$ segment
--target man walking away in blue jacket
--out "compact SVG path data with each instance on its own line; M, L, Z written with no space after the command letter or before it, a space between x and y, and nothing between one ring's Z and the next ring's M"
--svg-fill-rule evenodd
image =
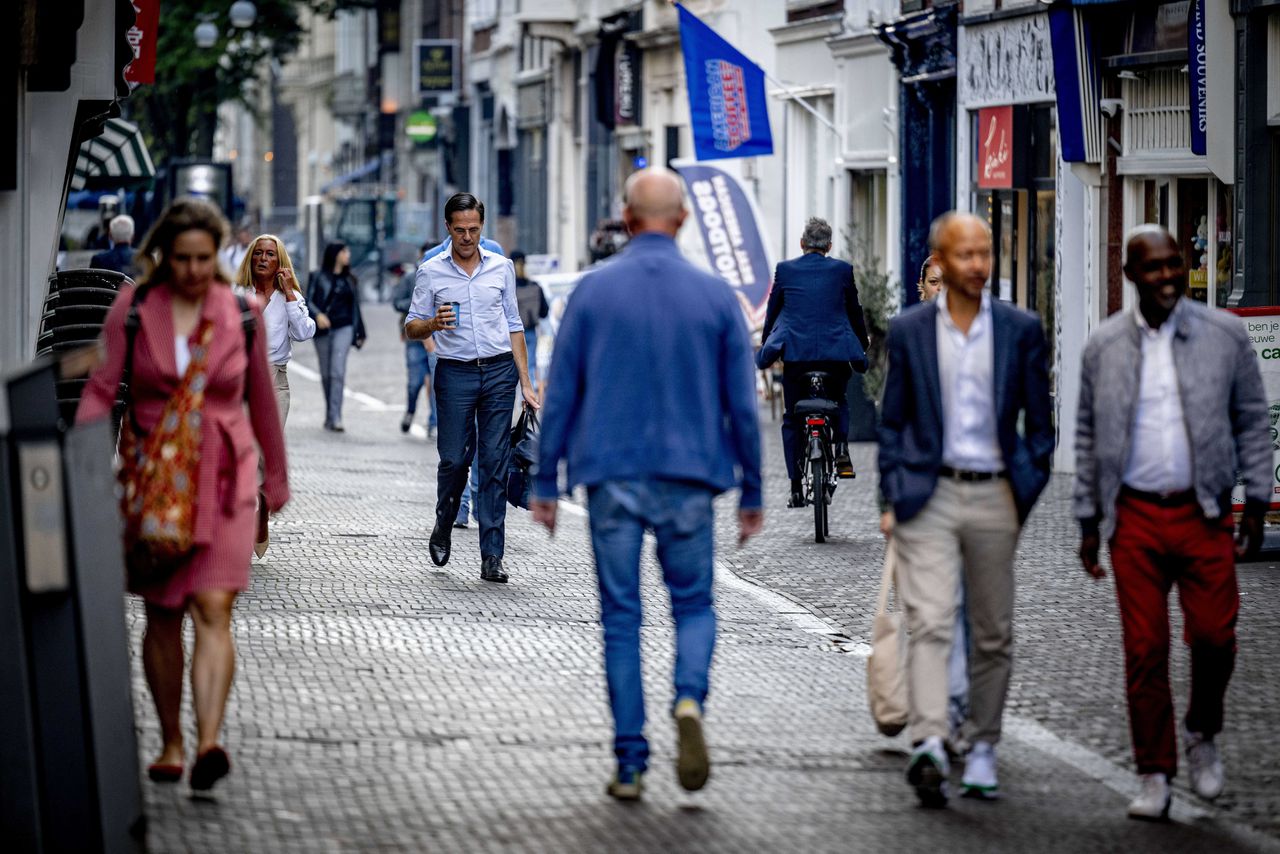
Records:
M678 737L677 779L686 790L701 789L709 777L709 761L701 724L717 624L712 602L714 495L740 486L739 543L759 532L763 524L759 439L750 342L736 298L724 282L684 261L673 239L686 215L679 179L665 170L644 170L627 180L625 220L633 238L612 263L585 276L568 304L554 351L532 508L535 520L555 532L559 462L567 458L567 484L587 486L592 540L599 582L608 691L615 724L616 772L606 791L616 799L637 800L648 759L640 652L641 609L639 564L644 531L653 530L676 625L674 716Z

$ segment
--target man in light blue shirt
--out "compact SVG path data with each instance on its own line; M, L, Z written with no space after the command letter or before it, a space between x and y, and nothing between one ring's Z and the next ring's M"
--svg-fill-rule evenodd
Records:
M482 247L480 235L484 219L484 205L469 193L457 193L448 200L444 210L451 246L419 265L412 303L405 322L406 336L417 341L430 337L436 342L439 464L436 521L428 543L431 559L438 567L448 563L451 549L451 529L458 513L459 501L473 459L478 460L480 488L474 497L475 513L480 529L481 579L504 584L509 578L503 567L506 504L505 485L511 456L510 432L517 380L526 406L539 407L528 373L526 344L516 302L516 278L511 261Z
M451 252L452 238L446 237L441 243L425 251L420 263L424 263L441 254ZM506 252L500 243L487 237L481 236L479 245L481 249L493 253L505 256Z

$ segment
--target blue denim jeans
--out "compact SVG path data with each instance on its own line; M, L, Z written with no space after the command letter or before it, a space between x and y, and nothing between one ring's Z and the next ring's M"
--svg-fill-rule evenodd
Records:
M427 351L421 341L406 340L405 345L407 380L407 401L406 412L410 415L415 414L419 397L427 378L433 374L436 360L435 354ZM437 420L433 384L429 396L430 415L427 423L432 427L436 426Z
M643 733L645 715L640 648L642 613L640 594L640 556L645 529L653 530L657 541L657 554L669 592L676 631L676 653L674 671L675 701L690 697L702 705L708 692L708 675L715 645L716 619L713 604L713 493L705 487L660 480L624 480L603 482L589 489L590 529L598 576L608 692L615 725L615 752L619 765L646 770L649 748Z
M476 518L479 524L479 541L481 557L503 557L505 545L506 480L511 458L510 436L518 377L514 359L509 358L485 365L467 364L443 358L437 361L435 379L438 409L438 448L439 458L436 518L440 528L449 528L456 520L469 469L475 460L478 468L479 486L473 499Z
M479 493L479 466L473 465L471 469L471 475L464 488L460 501L459 511L456 518L464 523L469 522L472 499L473 494Z

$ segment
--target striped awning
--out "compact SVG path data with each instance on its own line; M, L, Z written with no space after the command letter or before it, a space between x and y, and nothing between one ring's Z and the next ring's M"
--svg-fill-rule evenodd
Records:
M71 190L116 188L144 183L154 178L155 169L145 144L137 127L124 119L114 118L107 120L101 134L81 145L71 183Z

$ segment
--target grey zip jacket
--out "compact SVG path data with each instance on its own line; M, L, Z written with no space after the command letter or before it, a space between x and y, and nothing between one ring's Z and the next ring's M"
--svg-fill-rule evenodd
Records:
M1239 477L1245 488L1246 511L1263 512L1271 500L1273 453L1267 401L1254 351L1242 321L1235 315L1182 298L1166 322L1175 324L1172 351L1191 454L1191 467L1196 498L1205 518L1214 519L1229 511L1229 494ZM1085 531L1097 524L1104 541L1114 534L1116 502L1130 453L1142 365L1141 333L1131 309L1108 318L1091 337L1084 352L1076 438L1077 469L1073 508Z

